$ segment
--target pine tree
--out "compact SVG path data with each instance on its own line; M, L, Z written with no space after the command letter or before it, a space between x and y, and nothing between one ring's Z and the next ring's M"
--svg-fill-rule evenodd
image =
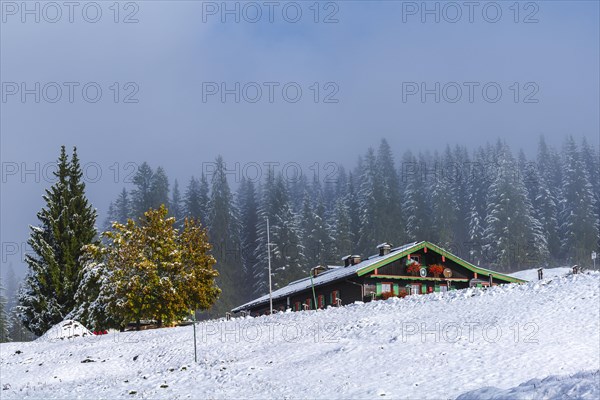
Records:
M15 275L12 263L9 264L6 270L5 287L6 290L5 293L7 301L7 310L9 311L13 309L18 303L17 299L18 289L18 284L17 279Z
M172 196L170 202L170 207L169 209L171 214L175 219L176 223L176 227L180 228L183 223L184 214L183 205L179 189L179 185L177 179L175 179L172 191Z
M200 194L200 183L196 178L192 176L189 182L185 193L183 202L185 215L188 217L198 219L202 219L202 211L203 207L201 203Z
M254 267L256 287L255 294L263 294L268 291L267 240L266 219L269 218L270 224L271 253L272 257L272 282L275 289L286 285L292 281L308 275L308 270L305 266L300 230L296 216L293 212L285 183L281 174L275 178L273 172L269 170L262 192L262 196L259 208L259 217L257 223L257 240L258 244L255 250L255 257L257 261Z
M115 207L113 202L111 201L108 208L106 217L103 224L103 229L108 231L111 227L113 222L117 219Z
M170 208L169 201L169 183L168 178L163 168L159 166L156 170L152 176L150 185L151 199L151 208L158 209L162 204L167 208Z
M433 215L432 221L434 226L431 239L437 243L442 247L455 252L454 248L457 246L455 235L455 227L457 224L457 214L458 206L456 194L453 190L453 181L455 176L452 172L453 159L448 147L442 160L436 154L434 167L436 172L429 181Z
M430 177L427 171L427 166L426 159L423 155L419 155L419 159L413 156L411 152L407 151L404 156L403 161L403 181L405 185L403 207L407 216L406 219L406 229L409 240L417 241L426 240L431 236L432 223L431 216L431 210L429 202L429 197L427 193L427 181Z
M7 312L7 303L6 299L4 295L4 288L0 282L0 343L2 343L10 341L9 330L9 318Z
M381 187L379 178L377 175L376 157L373 149L369 148L364 160L360 181L361 182L358 195L359 206L360 230L358 242L358 249L361 254L370 254L378 243L379 232L377 226L381 219L378 214L381 212Z
M305 257L304 268L309 269L318 265L323 265L330 261L333 257L332 248L333 239L330 237L326 219L323 194L317 175L313 176L313 182L310 193L305 191L301 219L299 225L301 229L301 238Z
M600 147L597 152L594 150L593 146L589 145L584 136L581 146L581 156L583 164L587 168L587 172L592 189L594 203L595 205L594 210L596 221L596 230L600 233ZM600 249L600 235L597 241L597 248Z
M450 186L448 190L452 193L457 207L455 211L456 223L453 228L454 241L458 244L457 255L464 258L468 258L471 247L470 246L469 225L467 222L469 218L471 207L469 199L469 180L470 168L473 164L470 157L469 152L466 147L456 145L450 156L446 158L449 164L443 166L444 175L449 182Z
M377 153L376 162L376 175L381 184L380 204L378 204L376 228L378 233L376 241L386 241L398 245L403 244L406 240L406 235L402 228L405 225L403 215L400 182L395 165L394 159L391 148L386 140L382 139Z
M125 224L129 218L132 218L132 211L130 202L127 191L124 187L116 200L115 199L114 205L114 209L115 217L114 221L116 221L122 224Z
M496 147L498 168L493 182L488 193L487 203L486 230L484 236L485 244L491 264L501 271L509 271L543 264L547 256L547 244L545 238L541 232L541 225L532 214L532 207L521 175L518 170L518 166L505 143L499 141Z
M333 247L338 257L338 262L340 257L352 254L354 247L354 243L352 235L351 223L351 217L349 207L345 198L341 196L336 202L334 217L335 223L335 228L333 231L333 241L334 245Z
M200 179L199 186L199 192L200 218L201 222L202 220L203 225L208 226L210 217L209 216L211 204L210 203L210 195L208 179L206 178L205 174L202 174Z
M146 211L153 206L152 182L154 174L150 166L144 161L139 167L133 178L133 183L135 187L131 192L132 202L131 206L133 215L137 218L142 217Z
M570 262L584 265L589 262L591 252L597 248L598 238L598 227L595 212L595 202L592 185L590 182L588 173L573 137L568 137L565 145L563 171L563 197L561 203L561 214L562 250L565 258Z
M31 227L31 234L28 242L34 253L26 255L26 261L29 266L29 272L19 294L19 315L24 325L36 335L40 335L60 321L76 306L74 296L80 282L82 265L80 259L83 246L94 243L96 234L95 224L96 212L88 202L85 196L85 185L82 181L82 172L75 148L70 164L63 145L58 162L58 169L55 173L57 181L43 197L47 205L37 215L41 226Z
M243 302L252 299L255 275L253 268L256 263L254 254L257 244L256 228L258 221L257 196L256 190L253 182L243 177L240 184L237 195L237 209L239 210L240 226L240 235L241 259L245 284L243 288Z
M491 176L486 172L488 164L486 152L483 148L479 148L475 154L473 163L469 169L468 182L468 197L469 211L468 218L464 221L468 226L468 242L466 246L468 249L468 260L476 264L481 264L486 258L484 250L484 233L486 228L485 221L487 213L487 195L491 181Z
M9 333L8 335L12 342L25 342L32 341L36 339L36 335L32 334L23 324L19 316L19 312L17 307L13 307L8 316L8 325Z
M539 179L539 192L540 198L535 200L534 209L538 210L538 217L546 233L549 252L552 259L558 261L561 256L561 246L559 226L559 202L562 195L562 170L560 158L556 152L548 148L543 136L539 140L537 160L537 168Z
M210 312L214 315L222 315L241 303L244 294L243 289L244 284L243 277L243 272L241 267L238 218L233 201L233 197L227 180L225 163L222 157L218 156L215 163L215 170L212 176L210 206L208 216L208 227L210 240L213 245L213 255L217 261L215 268L219 271L218 285L222 291L222 295Z
M348 209L350 220L350 239L352 242L352 250L358 249L358 243L360 235L360 209L357 191L354 189L358 186L354 174L350 173L348 179L347 193L345 197L345 203ZM342 256L347 254L342 254Z

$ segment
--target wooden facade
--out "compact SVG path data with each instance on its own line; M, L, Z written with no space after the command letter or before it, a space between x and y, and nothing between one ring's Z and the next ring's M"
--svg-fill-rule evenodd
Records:
M357 255L344 257L345 265L332 267L319 266L313 269L312 276L291 283L287 286L273 292L273 310L279 312L289 309L295 311L319 309L361 301L365 302L396 296L418 295L466 288L472 286L483 287L509 283L521 283L525 281L473 265L429 242L418 242L391 249L389 245L383 244L378 247L379 254L362 261ZM244 312L255 316L270 313L269 297L267 295L235 308L232 312Z

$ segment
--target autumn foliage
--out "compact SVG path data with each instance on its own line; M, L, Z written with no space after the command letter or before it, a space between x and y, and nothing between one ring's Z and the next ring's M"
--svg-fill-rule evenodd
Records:
M89 302L92 309L102 310L105 315L101 320L98 315L90 317L92 325L104 325L101 327L122 327L130 323L148 319L157 321L159 325L169 324L189 314L191 310L208 310L221 293L214 280L219 274L212 268L216 261L211 254L206 232L195 220L186 219L180 231L174 227L175 219L167 217L168 211L163 205L158 210L149 209L137 225L131 218L126 224L114 223L111 231L103 233L107 243L103 246L88 246L86 252L89 260L86 266L89 274L100 269L103 277L95 290L86 290L87 293L99 293L96 299Z

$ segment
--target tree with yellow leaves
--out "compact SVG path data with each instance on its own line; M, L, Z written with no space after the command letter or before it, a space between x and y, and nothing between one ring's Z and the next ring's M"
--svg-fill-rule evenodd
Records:
M114 223L113 230L103 233L107 243L103 246L88 246L86 250L87 260L85 264L83 283L78 294L80 306L72 316L94 329L113 327L121 328L133 321L139 326L141 320L149 319L157 321L159 326L172 323L188 315L190 310L208 310L220 295L220 289L214 284L218 273L213 267L216 261L210 253L211 246L208 240L206 231L196 220L186 219L181 230L175 229L175 218L167 218L168 211L164 205L157 210L149 209L137 225L131 218L126 224Z

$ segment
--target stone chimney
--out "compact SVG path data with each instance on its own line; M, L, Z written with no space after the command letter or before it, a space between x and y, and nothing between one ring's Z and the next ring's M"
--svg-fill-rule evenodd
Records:
M377 246L377 248L379 251L379 256L383 256L389 254L391 250L391 246L389 243L385 242Z

